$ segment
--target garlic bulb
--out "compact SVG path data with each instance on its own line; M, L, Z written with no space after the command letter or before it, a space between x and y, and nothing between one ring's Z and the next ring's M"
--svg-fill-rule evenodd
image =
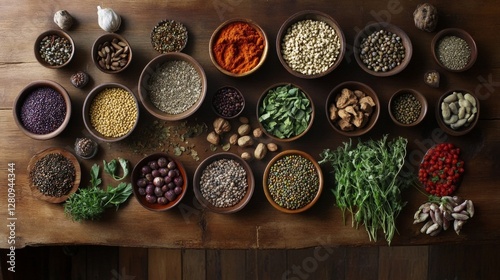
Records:
M61 29L65 30L69 30L71 27L73 23L73 17L65 10L58 10L54 15L54 21Z
M117 14L110 8L102 8L99 6L97 6L98 22L99 26L105 31L110 32L114 32L118 30L120 26L121 22L121 17Z

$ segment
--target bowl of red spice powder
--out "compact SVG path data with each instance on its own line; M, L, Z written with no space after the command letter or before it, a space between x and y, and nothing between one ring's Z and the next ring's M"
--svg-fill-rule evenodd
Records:
M209 44L209 51L210 57L215 67L224 74L234 77L242 77L252 74L260 68L266 59L268 51L268 42L267 37L264 31L259 25L252 21L247 19L231 19L221 24L214 32L211 37Z

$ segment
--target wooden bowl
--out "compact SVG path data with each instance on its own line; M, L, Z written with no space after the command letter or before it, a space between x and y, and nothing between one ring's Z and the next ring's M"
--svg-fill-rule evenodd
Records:
M188 31L186 27L180 22L173 20L166 19L157 23L157 24L152 30L150 34L151 42L153 49L161 54L172 52L180 52L186 47L188 40ZM174 46L168 49L161 45L162 44L154 39L155 36L160 36L164 41L168 41L170 43L175 42ZM177 30L166 30L166 26L171 27L180 28ZM163 32L161 35L157 34L156 31L161 28Z
M36 40L34 46L34 53L37 60L41 65L47 68L54 69L58 69L64 67L69 64L73 57L75 52L75 46L74 42L72 38L69 34L62 30L55 29L53 30L48 30L39 35ZM60 64L51 64L45 60L40 52L41 43L46 36L53 36L63 38L67 40L71 45L71 52L69 57L64 63Z
M245 161L240 157L234 154L227 152L221 152L215 154L208 157L200 163L195 172L193 180L193 188L195 196L202 206L209 210L213 212L226 214L233 213L239 211L245 207L250 200L253 194L255 187L255 182L253 173L251 168L246 161ZM217 161L224 159L232 160L238 163L246 172L246 179L248 187L245 194L239 202L232 206L226 207L218 207L214 205L205 198L200 190L201 186L201 178L204 171L210 164Z
M389 114L394 123L400 126L405 127L410 127L415 126L421 122L424 119L428 109L428 104L426 99L424 95L418 91L411 89L402 89L395 92L391 97L388 104L388 108ZM396 99L405 94L409 94L414 96L421 106L420 112L418 118L413 122L408 124L402 122L397 119L394 113L394 104Z
M257 71L264 63L266 59L268 52L269 45L266 33L258 24L253 21L249 19L235 18L236 19L231 19L224 22L216 28L210 38L209 45L209 52L210 58L214 66L221 72L226 75L233 77L242 77L247 76ZM264 46L258 64L256 65L248 71L242 73L238 73L232 72L224 68L217 62L216 57L213 51L214 46L218 39L221 31L225 29L228 25L233 24L239 22L244 23L249 25L259 33L262 37Z
M344 34L338 23L333 18L327 14L319 11L310 10L307 10L296 13L291 16L283 23L278 32L276 39L276 49L279 60L285 69L291 74L299 78L310 79L318 78L326 75L330 73L340 65L344 56L346 47L345 38ZM320 21L326 23L334 29L336 35L339 37L340 45L339 53L334 63L325 71L315 74L305 74L295 70L288 63L283 56L282 45L283 39L292 25L305 20Z
M433 55L434 59L438 65L448 71L453 72L462 72L470 69L475 62L477 58L477 53L478 53L476 44L474 40L471 35L464 30L457 28L448 28L443 30L442 30L435 35L431 42L431 51ZM465 40L468 45L470 49L470 55L468 63L462 68L458 69L451 69L444 65L438 55L436 49L438 47L440 40L448 36L455 36Z
M67 158L74 165L75 171L75 178L72 187L67 194L58 197L46 195L41 192L36 185L32 181L29 177L29 185L33 196L38 199L46 201L52 203L60 203L66 201L70 195L76 192L80 184L81 176L81 168L79 163L76 157L72 153L65 149L53 147L54 148L49 148L39 152L33 156L30 160L28 164L27 171L29 175L30 172L34 167L37 162L44 157L50 154L60 154Z
M69 95L65 89L59 84L53 81L47 80L39 80L37 81L33 81L23 88L16 98L14 102L13 109L13 113L14 119L19 129L25 134L30 137L34 139L41 140L45 140L53 138L60 134L67 126L70 120L72 109L71 100ZM46 134L37 134L30 131L24 126L21 116L21 109L27 97L35 90L43 87L47 87L52 89L59 93L63 98L65 102L66 108L66 113L65 118L62 123L58 128L51 132Z
M383 77L392 76L399 73L405 69L411 60L413 49L411 41L407 34L403 30L398 27L388 23L374 23L368 25L357 34L354 41L354 56L357 62L361 69L370 74L379 77ZM375 71L367 67L360 56L361 51L361 44L363 40L372 34L381 30L388 31L400 37L403 45L405 49L405 56L401 63L397 66L388 71Z
M108 74L114 74L119 73L126 69L130 64L132 60L132 49L128 41L122 36L118 34L114 33L106 33L95 40L92 47L91 57L96 67L101 71ZM107 46L108 47L110 56L110 61L114 58L116 59L115 63L118 63L118 66L113 66L111 61L109 64L109 69L104 61L103 63L102 60L106 60L107 54L101 51ZM119 54L118 56L117 53L123 54L124 53L128 53L128 56L124 58L119 58ZM123 45L111 44L115 40L123 43Z
M202 66L192 57L186 54L179 52L168 53L159 55L150 61L145 67L140 75L138 87L139 96L142 103L148 112L157 118L168 121L175 121L184 119L195 113L201 106L206 95L207 87L207 78ZM181 113L175 114L171 114L164 112L155 106L150 99L148 88L148 82L152 74L154 74L157 68L165 63L170 62L171 61L183 61L187 62L194 67L200 78L201 82L201 88L200 95L195 103L189 108Z
M318 200L322 192L324 183L324 179L322 171L318 163L314 159L314 158L305 152L297 150L286 150L273 157L266 167L263 178L263 187L264 193L267 199L272 206L276 209L282 212L294 214L303 212L311 208ZM295 155L300 156L310 161L314 165L319 181L318 189L313 199L302 207L295 209L290 209L279 205L275 200L272 195L270 191L268 182L270 173L272 167L276 162L284 157L290 156Z
M349 137L357 137L365 134L369 132L374 127L378 120L380 113L380 102L376 93L372 88L365 84L360 82L354 81L346 81L336 86L329 94L326 100L325 110L328 121L334 130L340 134ZM363 126L359 128L355 128L350 131L345 131L341 129L337 123L331 120L330 115L330 106L334 103L337 96L341 94L341 93L344 88L346 88L352 91L359 90L372 98L375 104L375 105L367 123Z
M448 91L441 96L438 101L436 105L436 119L440 128L445 132L450 135L455 136L461 136L466 134L470 132L476 125L478 121L480 112L480 104L479 100L471 91L460 89L456 89ZM468 93L475 99L477 111L474 118L467 126L463 126L457 129L452 129L450 125L445 123L441 111L441 107L443 102L446 97L454 93L454 92L458 92L463 94Z
M187 191L188 185L188 179L186 171L184 167L180 161L173 158L165 153L154 153L143 158L136 164L132 171L131 177L133 190L134 195L138 202L145 208L152 211L165 211L171 209L180 203ZM150 163L150 162L155 161L157 162L159 158L164 158L168 160L166 161L171 161L175 162L176 168L178 170L183 181L182 186L182 192L176 196L174 200L168 202L167 204L151 203L147 201L145 195L141 195L139 191L138 180L145 177L142 168Z
M309 131L313 124L314 120L315 112L315 108L312 99L309 94L300 87L294 84L288 83L278 83L267 88L261 95L258 101L256 110L257 118L258 122L259 120L259 125L262 130L266 135L274 140L282 142L289 142L297 140L303 136ZM270 91L279 87L283 87L284 86L289 86L297 88L309 99L312 111L310 114L310 118L309 123L305 130L300 134L285 138L277 137L272 131L268 131L263 123L260 119L262 114L259 112L262 106L266 100L266 96L268 95ZM277 120L277 123L281 121ZM269 119L266 120L269 121Z
M102 141L107 142L116 142L124 139L128 137L133 131L137 125L139 118L139 105L137 99L132 91L127 87L121 84L117 83L105 83L100 85L99 85L90 91L86 98L84 102L82 111L84 124L88 131L96 138ZM119 88L124 90L128 92L132 97L134 101L137 112L137 115L134 126L125 134L121 136L117 137L112 137L104 135L100 132L95 129L91 123L90 116L90 108L95 97L100 93L107 88Z
M232 119L237 117L244 111L245 105L245 99L242 93L236 88L232 86L224 86L215 91L214 95L212 97L212 101L211 103L213 111L219 116L226 119ZM235 106L234 104L240 103L241 107L241 108L237 113L231 114L222 110L216 106L216 100L224 99L222 95L222 91L227 90L229 90L227 89L234 91L241 99L241 101L237 100L233 99L235 98L229 99L225 99L226 105L231 106Z

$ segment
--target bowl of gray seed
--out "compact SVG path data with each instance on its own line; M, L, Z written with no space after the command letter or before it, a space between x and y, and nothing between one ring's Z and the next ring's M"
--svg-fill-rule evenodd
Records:
M74 41L69 34L61 30L48 30L39 35L36 40L34 46L34 50L35 56L38 62L45 67L53 69L61 68L70 63L74 55L75 49Z
M475 42L471 35L462 29L454 28L449 28L439 31L434 37L431 43L431 50L434 58L438 65L447 70L453 72L460 72L470 69L475 62L477 57L477 47Z
M439 99L436 108L436 117L439 127L448 134L454 136L459 136L467 134L474 128L478 121L480 110L480 103L477 97L469 91L461 89L456 89L445 92Z
M121 35L114 33L107 33L96 39L92 47L92 51L91 55L94 63L98 69L105 73L112 74L120 73L128 67L132 60L132 49L126 39Z
M255 180L251 168L247 162L237 155L227 152L222 152L210 156L201 162L195 172L193 180L193 188L195 196L202 206L211 211L218 213L233 213L239 211L245 207L250 200L253 194L255 186Z
M424 118L427 112L428 106L427 100L423 94L413 89L402 89L395 92L391 97L388 104L388 108L389 114L394 123L400 126L407 127L415 126L421 122Z

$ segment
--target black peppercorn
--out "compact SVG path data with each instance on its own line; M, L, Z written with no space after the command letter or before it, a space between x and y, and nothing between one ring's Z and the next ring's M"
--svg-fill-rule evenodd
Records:
M212 102L214 109L217 113L223 117L227 117L228 118L233 117L239 114L243 110L244 104L244 99L242 95L235 88L229 87L225 87L218 90L215 94Z

